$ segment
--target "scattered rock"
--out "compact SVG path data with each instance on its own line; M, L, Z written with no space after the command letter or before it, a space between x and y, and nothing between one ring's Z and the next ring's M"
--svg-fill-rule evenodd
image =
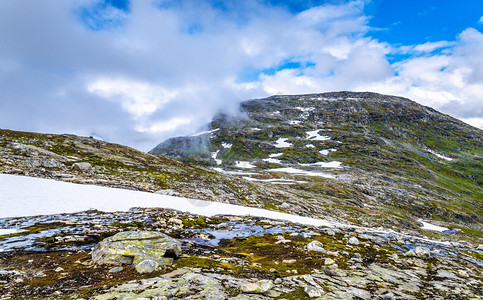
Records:
M5 283L15 280L21 276L21 273L17 271L5 270L1 270L0 268L0 283Z
M321 291L318 289L312 286L307 286L304 288L305 294L306 292L308 296L312 298L321 297L322 295Z
M323 248L323 244L321 242L314 240L307 244L307 250L309 251L313 251L325 253L327 251Z
M297 262L297 260L295 259L286 259L282 261L282 263L287 264L293 264Z
M356 237L352 237L348 240L348 244L353 245L359 245L359 241Z
M92 171L92 165L90 163L84 162L77 162L79 163L75 163L72 165L72 169L76 171L83 172L88 172Z
M417 246L414 250L414 254L419 257L429 258L431 253L429 249L424 247Z
M142 274L145 273L150 273L156 270L160 265L158 262L150 259L145 259L135 265L135 269L140 273Z
M107 272L112 273L116 273L121 271L124 269L120 266L119 266L112 268Z
M245 293L252 293L261 294L266 292L272 288L274 283L270 280L260 280L260 281L243 285L240 288L241 291Z
M155 192L156 194L172 196L178 195L179 193L172 189L167 189L163 190L159 190Z
M274 243L277 244L285 244L290 243L293 241L286 239L281 239L276 242Z

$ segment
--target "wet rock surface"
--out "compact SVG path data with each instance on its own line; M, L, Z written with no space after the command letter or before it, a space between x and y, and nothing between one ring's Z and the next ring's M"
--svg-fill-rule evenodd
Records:
M15 224L26 231L0 237L0 293L4 299L201 299L481 299L483 294L481 251L477 249L480 244L443 243L396 232L379 231L360 228L320 228L260 218L228 216L205 217L163 209L133 209L129 212L107 213L96 211L39 217L2 219L0 225L4 227ZM124 265L120 268L106 264L96 264L91 257L97 245L116 236L124 239L134 233L146 237L146 231L155 232L155 238L166 235L178 241L182 251L170 265L157 266L147 273L139 272L134 265ZM357 238L358 244L348 243L351 237ZM143 265L149 269L151 263L148 258Z

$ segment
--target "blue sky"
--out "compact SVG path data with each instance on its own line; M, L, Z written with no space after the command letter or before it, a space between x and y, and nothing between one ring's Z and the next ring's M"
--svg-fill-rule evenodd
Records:
M88 0L54 1L17 0L0 2L0 128L31 131L91 135L110 141L129 145L142 150L148 150L167 137L193 133L210 120L220 110L234 111L242 100L278 94L312 93L345 90L378 92L406 97L461 119L483 129L483 0L453 1L323 0L301 1L256 0L238 1L204 0L137 0Z

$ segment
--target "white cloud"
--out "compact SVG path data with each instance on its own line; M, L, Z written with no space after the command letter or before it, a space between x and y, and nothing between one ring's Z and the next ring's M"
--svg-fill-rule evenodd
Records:
M473 124L477 124L475 120L483 119L483 34L473 28L469 28L461 33L455 41L443 41L419 45L403 46L399 49L393 48L394 53L414 53L419 52L425 55L413 56L390 65L384 55L387 50L387 45L379 44L359 39L350 43L353 47L343 57L336 55L337 59L326 58L325 64L320 65L330 66L332 73L325 71L317 72L321 68L318 63L313 72L296 70L282 70L270 76L261 76L261 84L268 93L278 93L285 94L340 90L372 91L388 94L404 96L452 115L463 119L472 120ZM441 48L447 49L439 54L430 55L426 54ZM360 47L354 47L358 42Z
M97 0L54 1L46 0L41 2L19 0L0 2L0 102L0 127L36 131L71 132L98 136L148 151L162 140L174 135L190 134L207 122L221 109L234 109L239 101L280 93L288 94L345 90L369 90L405 96L461 117L482 118L483 47L482 34L474 29L467 29L454 41L440 41L400 47L380 42L369 36L368 16L364 15L364 1L351 1L345 4L314 7L296 14L280 8L269 6L260 1L238 1L226 10L220 10L203 1L180 1L171 6L155 7L152 1L131 1L130 11L126 12L109 7L81 23L78 14L80 7L93 7ZM403 54L412 55L407 59L391 65L385 55ZM287 62L300 62L301 68L282 69Z
M165 121L159 121L152 124L144 126L140 125L135 128L140 132L146 132L154 134L159 133L171 132L176 130L177 129L181 126L185 126L190 124L192 122L192 118L188 118L178 117L177 118L173 118Z
M420 53L429 53L439 49L448 47L452 45L450 42L446 41L440 41L436 42L427 42L423 44L417 45L413 47L411 47L413 52Z
M164 89L148 83L135 81L124 79L114 79L103 78L94 81L88 84L87 89L89 92L97 94L110 100L121 104L122 108L137 118L149 115L153 113L175 97L177 92Z
M394 65L399 75L380 82L375 82L358 87L357 89L367 89L384 93L403 95L426 105L434 107L452 115L463 119L483 117L483 34L471 28L462 32L454 43L449 52L432 56L424 56L408 59Z
M483 129L483 118L463 118L462 121L464 121L466 123L478 128Z

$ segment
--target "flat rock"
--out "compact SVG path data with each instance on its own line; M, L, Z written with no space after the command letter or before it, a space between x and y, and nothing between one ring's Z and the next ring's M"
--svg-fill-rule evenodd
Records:
M255 293L259 294L264 293L271 289L273 286L273 282L270 280L260 280L260 281L243 285L240 288L241 291L245 293Z
M77 171L84 172L90 172L92 169L92 165L90 163L86 162L77 162L79 163L75 163L72 165L72 169Z
M96 245L92 253L92 258L95 263L100 264L110 264L114 265L131 264L141 273L148 273L153 271L158 267L164 265L171 264L174 257L178 257L181 253L181 244L176 240L160 232L144 231L128 231L122 232L105 239Z

